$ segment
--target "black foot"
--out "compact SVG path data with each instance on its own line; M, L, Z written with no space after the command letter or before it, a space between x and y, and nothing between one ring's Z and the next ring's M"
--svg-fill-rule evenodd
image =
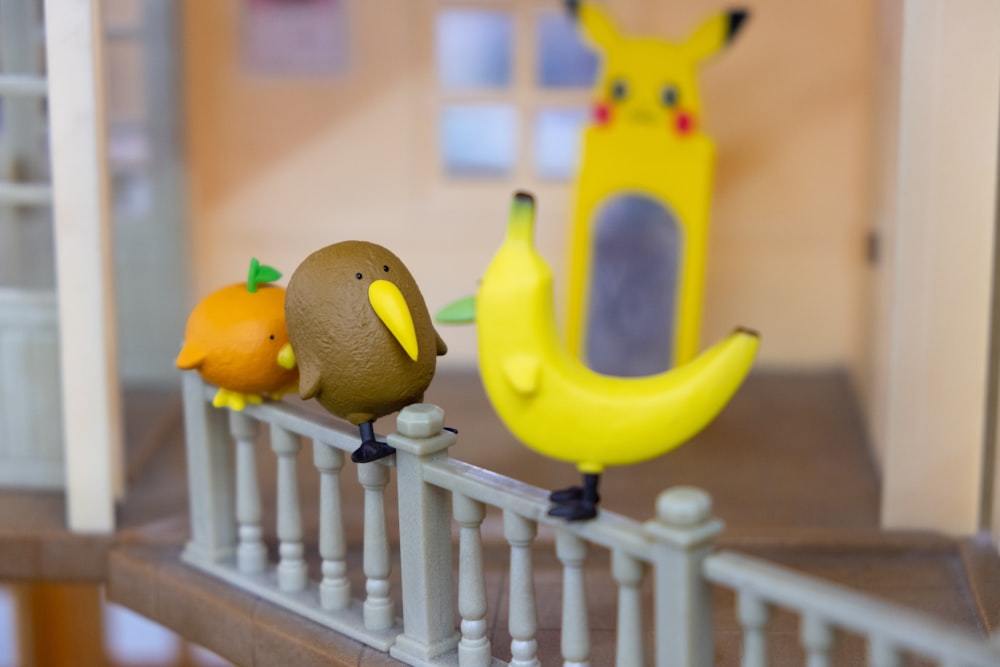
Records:
M592 519L597 516L597 508L595 504L587 502L581 500L580 502L561 504L555 506L548 511L548 515L556 517L562 518L568 521L579 521Z
M351 455L351 461L357 463L368 463L385 457L394 454L396 450L387 444L374 440L365 440Z
M553 491L549 495L550 502L559 505L575 503L580 501L584 496L585 492L583 487L579 486L574 486ZM594 502L596 503L600 501L600 496L596 495Z

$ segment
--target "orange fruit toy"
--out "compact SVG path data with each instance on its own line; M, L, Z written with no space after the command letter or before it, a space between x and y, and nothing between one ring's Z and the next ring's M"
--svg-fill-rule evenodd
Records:
M197 370L204 380L219 387L212 405L241 411L247 403L260 403L265 395L276 398L288 392L297 390L298 372L287 334L284 312L285 290L277 286L264 284L281 278L279 272L252 259L247 282L230 285L213 292L197 304L188 319L183 347L176 361L177 367L184 370Z

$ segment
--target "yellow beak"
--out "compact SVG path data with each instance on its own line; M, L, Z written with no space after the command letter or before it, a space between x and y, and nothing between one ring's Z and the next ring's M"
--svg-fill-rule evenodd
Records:
M418 347L414 325L408 305L398 287L393 283L386 280L376 280L369 287L369 300L375 312L392 334L413 362L418 359Z
M296 359L290 343L286 343L280 350L277 357L277 361L278 365L287 370L291 370L295 368L296 364Z

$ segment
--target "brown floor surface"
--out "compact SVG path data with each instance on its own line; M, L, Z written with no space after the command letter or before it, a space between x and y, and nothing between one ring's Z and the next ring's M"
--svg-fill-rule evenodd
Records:
M971 543L962 544L931 535L887 534L878 532L878 482L849 383L841 373L805 374L755 372L716 422L692 442L659 459L639 466L609 470L602 481L602 507L642 520L652 515L657 493L675 484L696 485L712 493L715 514L728 524L718 545L760 555L803 571L925 611L979 632L996 625L998 569L994 550ZM178 621L178 609L164 609L163 597L168 589L180 608L198 609L199 596L184 598L180 592L214 590L212 582L176 562L176 553L187 534L183 444L178 392L132 390L126 394L129 494L118 515L122 530L110 567L111 595L168 626ZM572 466L543 458L518 444L493 415L475 374L440 373L425 399L446 409L448 425L459 428L459 438L451 456L543 488L556 488L577 482ZM285 644L286 651L305 650L318 659L331 659L315 642L351 657L344 664L390 664L373 651L327 638L310 624L290 621L266 604L239 598L243 594L219 592L223 600L250 615L237 623L240 632L261 632L250 644L263 653L228 655L246 664L258 664ZM591 618L595 625L592 665L608 664L613 645L613 588L602 553L591 557ZM28 536L43 550L48 542L33 534L24 510L11 509L11 495L0 495L0 577L17 577L17 563L24 564L28 552L12 553L5 545L23 545ZM727 594L720 591L717 607L717 665L737 664L741 641ZM505 573L499 558L489 574L494 647L501 658L506 647ZM538 543L539 598L558 599L559 571L543 534ZM786 664L783 658L800 656L792 620L779 617L771 631L777 664ZM56 534L61 520L61 498L11 494L39 510ZM558 616L547 612L540 617L543 654L557 661ZM308 456L300 456L301 498L316 498L316 476ZM273 527L274 484L265 482L262 490L266 525ZM498 517L484 523L485 538L502 554ZM355 547L360 543L361 512L346 517L348 535ZM849 638L837 664L854 664L860 643ZM262 447L259 460L263 480L273 479L273 456ZM344 482L345 502L361 501L359 485ZM305 507L306 534L314 534L316 512ZM213 645L210 637L192 637L226 656L226 647ZM395 519L394 485L389 486L390 525ZM377 424L381 432L393 429L391 418ZM267 628L253 620L267 618Z

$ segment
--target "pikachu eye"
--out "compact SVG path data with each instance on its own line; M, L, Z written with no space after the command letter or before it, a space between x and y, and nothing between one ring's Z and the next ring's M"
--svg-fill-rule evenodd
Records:
M661 91L661 102L666 106L672 108L678 106L680 95L676 85L668 84L663 87Z
M612 80L609 90L610 98L616 101L623 101L628 95L628 84L624 79L619 78Z

